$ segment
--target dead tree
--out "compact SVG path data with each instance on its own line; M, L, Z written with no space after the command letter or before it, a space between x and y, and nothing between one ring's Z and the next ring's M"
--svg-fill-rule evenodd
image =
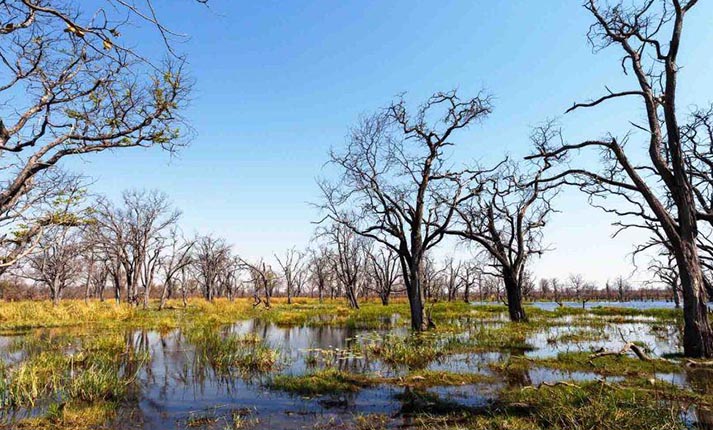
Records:
M542 244L542 230L552 210L550 202L553 194L540 185L537 181L542 170L537 171L534 175L520 173L518 166L511 161L500 166L498 170L477 185L482 190L457 208L458 222L452 225L448 233L476 244L487 252L498 275L504 283L510 319L514 321L526 321L527 317L522 304L527 262L531 257L540 255L547 250ZM544 130L535 139L546 140L550 139L549 130Z
M48 288L53 305L58 305L64 290L78 280L81 274L81 241L75 228L64 227L55 227L46 232L41 239L36 251L28 259L27 269L22 275Z
M357 292L357 288L360 278L364 275L365 251L365 244L363 238L358 236L353 230L342 224L336 223L326 228L323 233L328 242L333 248L333 252L329 254L332 259L331 265L336 279L341 286L347 299L349 306L355 309L359 309Z
M241 258L241 262L249 271L253 286L253 294L254 300L253 307L256 307L262 303L267 308L271 307L270 299L271 299L276 282L277 277L275 273L269 265L261 259L255 263L251 263ZM263 293L264 299L259 296Z
M615 281L615 285L617 290L618 300L623 303L629 299L629 294L632 288L630 283L622 276L618 276Z
M323 300L326 289L332 284L333 272L330 270L332 258L330 254L330 250L325 246L321 246L316 250L312 250L308 253L310 256L307 266L310 278L312 283L317 290L317 294L320 304Z
M422 331L428 328L424 315L424 297L421 274L424 255L441 241L459 203L468 193L461 179L465 174L469 177L478 176L479 172L453 172L448 169L446 148L451 145L454 133L485 117L491 110L489 98L480 96L465 100L460 99L454 91L436 94L410 114L402 98L378 113L361 119L357 126L351 130L346 147L341 151L331 151L330 160L341 171L341 178L334 183L324 182L320 184L324 197L322 207L328 218L347 227L356 233L374 240L391 249L399 255L403 280L405 284L410 306L412 330Z
M163 275L163 285L159 305L159 311L165 307L166 300L172 296L177 278L183 269L193 263L192 249L196 243L192 240L187 240L182 237L177 227L172 228L167 237L168 243L166 249L166 254L161 257L160 265Z
M281 259L276 253L275 257L282 271L282 276L285 282L286 293L287 297L287 303L291 305L292 301L293 293L299 289L303 270L304 272L303 254L294 248L289 248Z
M463 287L463 298L464 302L468 303L470 302L472 289L475 284L480 290L480 285L482 281L482 275L481 264L476 260L472 260L465 262L459 276Z
M680 309L680 295L681 291L678 271L675 265L675 260L673 256L667 253L663 253L654 258L653 258L649 264L648 269L654 277L655 282L663 284L671 293L671 298L673 299L676 309Z
M104 250L119 262L124 278L127 302L136 305L140 303L139 286L143 289L143 306L147 308L151 285L160 256L165 244L165 235L177 222L180 216L180 211L174 209L166 194L156 190L150 191L129 190L122 193L121 205L117 205L105 198L99 198L96 203L93 220L94 237L103 244Z
M215 237L211 235L206 235L197 237L194 242L193 258L195 271L204 298L211 302L216 298L219 286L219 279L229 262L231 257L231 249L224 239Z
M462 261L456 262L451 256L445 260L444 269L446 297L448 301L454 301L462 284L462 278L461 274L464 270Z
M561 307L563 306L563 286L558 278L550 278L550 284L552 288L553 297L553 301Z
M683 346L686 357L713 357L713 333L708 316L706 290L697 246L698 220L713 217L698 208L690 168L686 161L684 126L685 119L677 108L679 57L685 18L697 4L696 0L649 1L639 5L620 2L602 5L595 0L589 0L585 6L591 13L595 21L589 32L589 39L597 49L615 46L623 52L622 66L625 72L634 79L636 85L631 90L608 91L605 95L589 102L574 104L567 112L600 105L623 98L633 98L640 101L645 113L645 124L630 123L647 137L643 145L647 150L646 163L634 148L631 132L617 138L613 133L602 139L587 140L579 143L562 143L555 146L541 145L532 157L554 162L565 160L571 152L590 149L600 153L602 160L600 170L574 166L570 163L561 163L561 170L545 180L550 183L575 185L593 198L596 205L622 218L621 227L648 227L647 223L653 223L661 228L675 258L683 293L684 315ZM612 198L602 202L597 197L620 197L621 204L611 204Z
M367 268L370 275L370 284L374 286L368 289L376 292L384 306L389 304L390 298L396 284L400 277L399 260L395 252L389 248L379 247L378 250L370 250L367 254Z
M582 302L582 308L585 308L587 299L585 293L587 285L587 281L585 279L582 274L577 273L575 274L569 274L568 281L569 287L573 294L574 300Z

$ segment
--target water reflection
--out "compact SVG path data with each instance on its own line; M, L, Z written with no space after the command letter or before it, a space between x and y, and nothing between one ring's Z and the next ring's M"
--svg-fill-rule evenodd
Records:
M649 346L654 354L661 355L680 350L678 327L629 320L625 323L600 326L595 340L575 339L576 329L565 321L532 333L527 339L533 350L491 351L450 355L429 364L426 370L477 373L496 377L498 382L421 390L390 386L370 387L357 392L308 399L265 388L265 383L272 377L272 373L247 373L231 368L219 368L194 333L177 329L165 332L138 330L121 333L126 356L146 355L147 360L127 360L120 371L125 375L137 374L130 401L123 403L111 428L182 429L198 418L207 417L220 428L236 419L252 420L255 429L282 428L286 429L313 428L316 423L336 423L349 421L357 414L383 414L398 418L396 425L409 426L415 412L440 412L444 410L477 409L489 405L502 387L522 387L563 380L585 381L601 377L593 372L564 372L538 367L513 368L496 374L491 369L492 363L504 363L513 357L549 357L565 352L620 348L627 341L640 341ZM406 335L406 328L376 331L347 327L322 326L316 327L280 327L262 320L247 320L223 328L217 333L223 338L230 336L252 336L279 351L278 374L300 375L323 367L333 367L345 372L393 375L393 370L368 353L368 349L354 347L390 333ZM49 345L60 345L68 355L81 345L81 339L67 330L39 330L23 336L0 337L0 360L9 367L37 354ZM692 388L700 393L711 393L713 379L708 371L693 370L680 374L656 375L661 379ZM30 414L43 413L41 406L32 410L8 410L2 412L2 421L7 423ZM498 327L504 323L502 315L494 314L492 320L460 321L463 327L476 324ZM712 428L713 413L700 407L695 413L703 428Z

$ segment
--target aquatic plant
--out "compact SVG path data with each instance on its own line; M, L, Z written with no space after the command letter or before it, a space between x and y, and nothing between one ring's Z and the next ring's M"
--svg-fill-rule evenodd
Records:
M303 375L277 375L267 384L269 388L306 396L311 396L344 392L354 392L366 387L376 385L381 381L377 378L372 378L367 375L353 374L331 368Z
M234 333L224 333L216 327L207 325L187 331L187 338L196 348L196 356L200 360L207 363L218 373L226 373L236 370L244 374L267 372L274 369L278 361L279 353L270 347L261 339L253 334L238 335Z

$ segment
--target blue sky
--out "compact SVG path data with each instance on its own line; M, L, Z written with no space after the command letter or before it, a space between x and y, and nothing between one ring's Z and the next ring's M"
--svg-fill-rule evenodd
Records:
M483 90L493 95L495 108L491 117L456 137L459 159L493 162L507 153L519 157L529 153L529 128L545 119L559 116L575 101L600 96L606 84L617 90L632 86L621 75L617 51L611 48L594 56L585 36L592 19L577 1L379 1L249 2L210 0L208 9L186 0L157 1L164 24L191 37L176 47L190 58L189 71L196 82L191 106L184 114L197 133L191 145L172 158L158 150L117 151L72 161L67 165L96 179L93 190L114 196L125 188L157 188L166 191L184 213L182 223L186 232L217 233L233 243L237 252L248 257L269 256L294 245L305 246L318 216L308 203L320 198L314 179L322 174L328 148L343 144L347 129L360 114L375 111L401 92L414 104L435 91L457 88L465 97ZM576 192L565 192L557 202L560 210L546 230L546 239L556 249L534 265L538 276L563 276L578 271L599 282L632 271L627 255L638 237L632 234L611 240L610 218L588 206ZM713 43L713 4L702 1L689 18L681 56L681 107L713 101ZM626 119L640 119L641 107L619 102L602 109L572 114L560 119L569 141L602 136L607 131L626 131ZM125 37L149 55L158 52L161 43L145 29L138 28Z

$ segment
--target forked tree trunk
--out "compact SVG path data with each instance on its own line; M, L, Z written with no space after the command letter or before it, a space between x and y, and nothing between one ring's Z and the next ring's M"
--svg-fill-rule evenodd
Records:
M383 306L388 306L389 304L389 298L390 294L388 293L381 293L380 295L381 301Z

